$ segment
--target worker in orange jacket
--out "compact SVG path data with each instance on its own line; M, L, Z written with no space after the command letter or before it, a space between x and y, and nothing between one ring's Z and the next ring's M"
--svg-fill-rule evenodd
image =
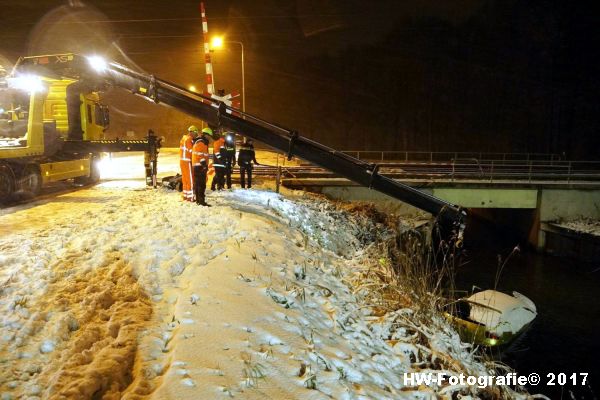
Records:
M209 156L209 146L208 148L209 141L208 136L212 136L213 132L211 128L208 127L203 129L201 135L195 139L193 146L192 157L192 163L194 183L194 190L195 200L198 205L207 206L211 206L205 202L205 193L207 177Z
M198 128L192 124L188 129L188 133L183 135L180 141L180 164L182 179L182 197L184 201L194 201L193 185L192 164L191 166L192 158L193 140L198 136Z
M213 136L213 165L215 172L215 176L212 181L211 186L211 190L213 191L216 189L221 190L224 188L225 170L226 167L225 162L226 150L224 137L215 133Z

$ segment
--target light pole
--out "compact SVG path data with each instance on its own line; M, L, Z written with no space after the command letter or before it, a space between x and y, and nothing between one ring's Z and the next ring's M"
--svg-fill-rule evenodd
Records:
M242 112L246 113L245 112L246 101L245 100L245 67L244 50L244 46L242 42L238 41L224 41L222 37L214 37L212 40L212 48L221 48L225 44L235 44L240 45L241 49L241 60L242 82Z

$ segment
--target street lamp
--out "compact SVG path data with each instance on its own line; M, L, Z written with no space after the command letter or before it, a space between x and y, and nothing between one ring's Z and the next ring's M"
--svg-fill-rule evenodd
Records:
M245 72L244 51L244 47L242 42L238 41L224 41L223 37L217 36L212 38L211 44L214 49L222 48L224 44L235 44L240 45L241 49L241 59L242 81L242 110L245 114L245 108L246 104L245 99Z

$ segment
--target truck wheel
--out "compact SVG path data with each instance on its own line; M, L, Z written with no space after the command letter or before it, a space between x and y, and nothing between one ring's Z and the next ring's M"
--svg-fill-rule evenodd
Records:
M13 193L15 189L15 181L14 174L11 168L7 165L0 165L0 202L8 200Z
M22 191L31 195L34 197L38 195L41 189L42 183L42 178L38 167L33 164L28 164L23 170L21 175L20 184L20 188Z

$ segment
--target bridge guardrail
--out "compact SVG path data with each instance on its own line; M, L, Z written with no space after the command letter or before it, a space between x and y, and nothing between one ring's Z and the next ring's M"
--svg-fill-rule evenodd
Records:
M428 162L443 161L447 161L459 159L477 159L483 161L513 161L517 162L522 161L549 161L552 163L556 161L564 161L560 155L553 153L518 153L496 152L487 153L485 152L440 152L418 151L382 151L360 150L346 150L342 152L361 160L370 161L416 161Z
M525 163L511 163L507 164L493 160L488 162L479 162L477 165L477 171L482 179L491 181L510 178L515 179L525 179L530 182L533 180L558 180L570 182L572 180L600 180L600 161L562 161L547 163L542 163L530 161ZM452 162L452 179L464 175L473 175L473 167L470 167L466 164Z
M555 181L566 183L573 181L600 181L600 161L550 161L542 162L534 159L528 162L512 162L468 160L470 161L459 161L426 163L422 162L390 162L378 163L381 173L395 179L420 179L458 181L463 180L478 180L491 183L510 180L526 182L541 181ZM331 178L336 176L320 168L310 165L282 167L282 176L296 178ZM260 166L255 169L257 175L274 175L276 167Z

